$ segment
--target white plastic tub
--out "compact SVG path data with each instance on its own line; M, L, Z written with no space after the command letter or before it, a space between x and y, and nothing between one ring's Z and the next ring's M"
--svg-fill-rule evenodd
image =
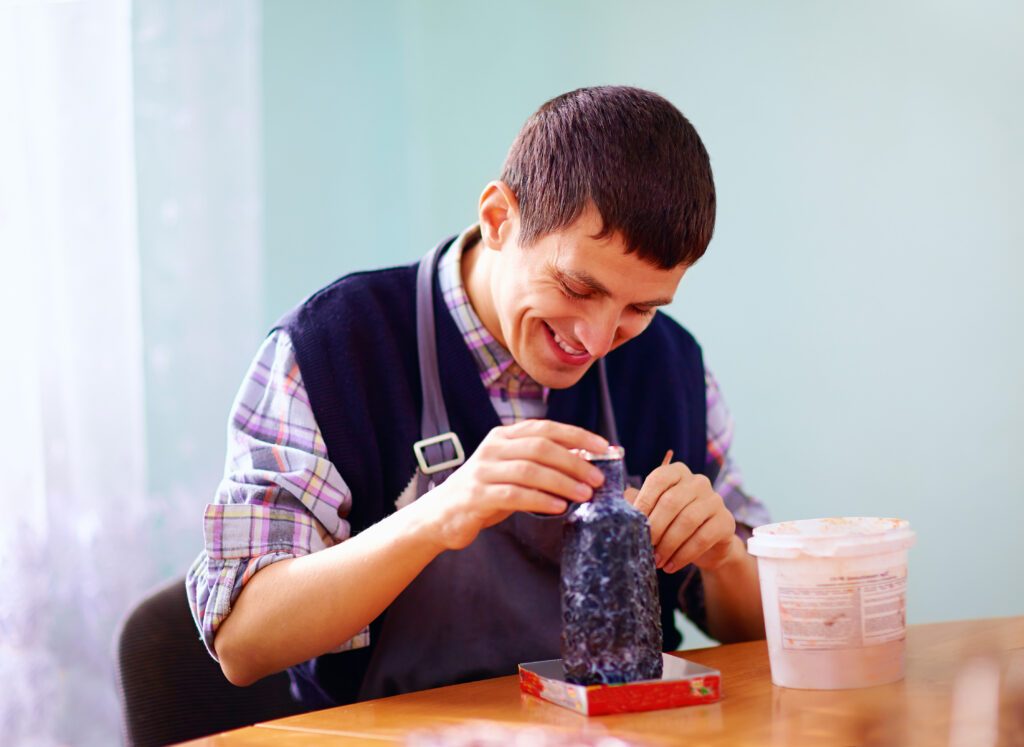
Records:
M778 686L807 689L834 689L872 686L900 680L904 674L907 556L915 536L905 519L845 517L784 522L755 528L747 546L750 553L757 557L772 678Z

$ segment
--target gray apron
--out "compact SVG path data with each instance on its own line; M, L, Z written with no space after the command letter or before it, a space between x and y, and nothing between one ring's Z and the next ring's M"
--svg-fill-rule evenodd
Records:
M362 700L478 679L516 673L518 663L559 658L561 625L560 594L561 517L545 517L520 512L481 532L467 548L440 553L387 608L358 698ZM438 375L432 282L442 249L440 245L421 261L417 281L417 331L423 404L420 441L414 446L418 462L417 497L445 479L466 459L456 434L450 431ZM601 386L601 434L618 444L603 359L598 362Z

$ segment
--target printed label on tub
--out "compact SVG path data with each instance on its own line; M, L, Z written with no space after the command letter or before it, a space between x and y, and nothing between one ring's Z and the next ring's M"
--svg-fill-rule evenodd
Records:
M784 649L838 649L878 644L902 639L905 634L905 597L906 577L885 572L855 576L837 576L817 584L805 586L779 586L778 592L782 645Z

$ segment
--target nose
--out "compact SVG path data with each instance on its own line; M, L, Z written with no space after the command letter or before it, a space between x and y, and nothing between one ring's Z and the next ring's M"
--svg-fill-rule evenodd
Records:
M633 335L626 336L621 312L613 310L606 310L602 312L596 312L577 322L575 332L577 337L583 344L589 354L595 358L601 358L616 346Z

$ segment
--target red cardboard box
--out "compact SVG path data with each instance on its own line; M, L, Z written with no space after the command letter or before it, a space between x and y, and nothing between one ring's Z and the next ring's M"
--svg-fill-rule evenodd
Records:
M564 670L561 659L519 664L521 690L525 692L586 715L596 715L661 709L716 702L721 698L721 675L718 671L673 655L663 654L664 667L661 679L609 685L580 685L567 682L564 677Z

